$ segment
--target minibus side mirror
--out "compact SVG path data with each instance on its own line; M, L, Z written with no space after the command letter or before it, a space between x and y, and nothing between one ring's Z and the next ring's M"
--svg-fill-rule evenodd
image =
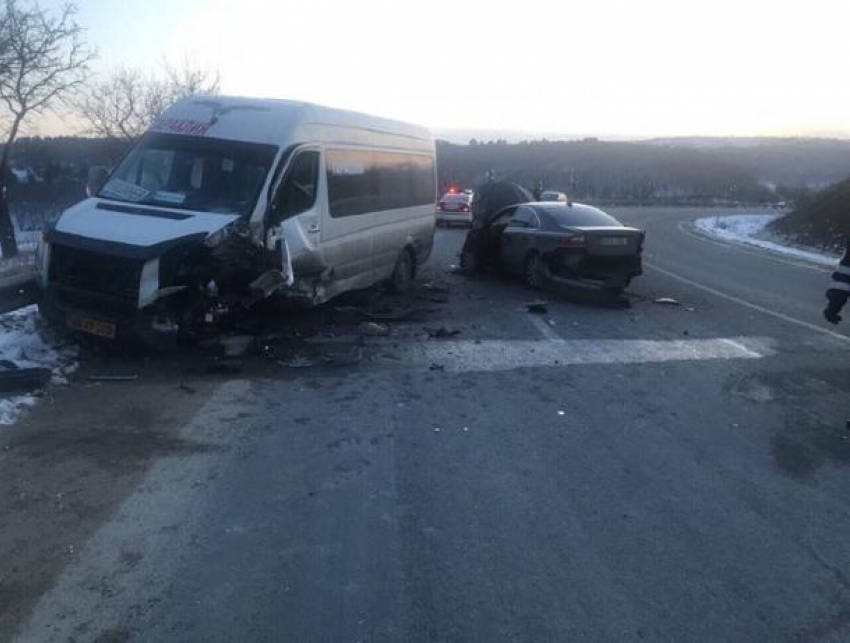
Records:
M91 197L97 194L105 184L109 176L109 169L103 166L93 166L89 168L86 189L87 196Z

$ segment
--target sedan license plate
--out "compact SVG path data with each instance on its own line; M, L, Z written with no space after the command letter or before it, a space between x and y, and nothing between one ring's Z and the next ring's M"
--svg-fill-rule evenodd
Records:
M114 339L116 335L116 328L114 323L75 315L72 315L67 318L67 326L71 329L93 335L110 339Z
M604 237L600 239L600 244L604 246L624 246L628 245L628 239L624 237Z

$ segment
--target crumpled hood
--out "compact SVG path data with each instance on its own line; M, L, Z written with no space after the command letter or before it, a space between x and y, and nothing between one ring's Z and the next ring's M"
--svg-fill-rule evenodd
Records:
M195 212L143 206L94 198L89 198L73 206L64 212L47 236L47 240L74 246L96 249L109 254L130 254L142 257L156 255L160 251L183 241L201 240L239 219L238 215Z

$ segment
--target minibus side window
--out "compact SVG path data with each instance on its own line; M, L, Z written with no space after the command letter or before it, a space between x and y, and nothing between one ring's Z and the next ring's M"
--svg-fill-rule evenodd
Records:
M311 209L315 203L318 184L319 151L302 151L292 161L284 179L273 201L269 216L269 223L274 225L286 219Z

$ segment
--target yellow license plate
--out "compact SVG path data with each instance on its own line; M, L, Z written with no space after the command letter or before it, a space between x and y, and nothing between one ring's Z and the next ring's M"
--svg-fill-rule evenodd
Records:
M93 335L110 339L114 339L116 335L116 328L114 323L74 315L67 317L67 326L72 329Z

